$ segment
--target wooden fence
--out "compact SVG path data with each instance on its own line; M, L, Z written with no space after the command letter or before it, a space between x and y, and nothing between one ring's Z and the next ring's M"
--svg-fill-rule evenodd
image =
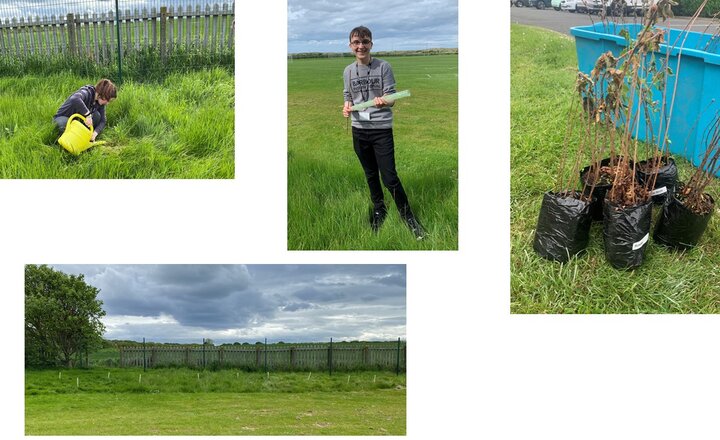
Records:
M189 50L216 53L234 50L234 2L229 3L190 7L164 7L147 9L121 10L117 12L117 23L114 11L98 14L68 14L64 16L24 17L0 20L0 56L19 58L46 55L79 56L100 63L114 62L118 47L118 24L120 43L124 55L150 47L159 50L163 59L177 50Z
M404 343L400 345L394 343L386 345L360 345L326 344L271 346L260 345L248 346L148 346L130 346L120 347L120 367L145 367L176 366L203 367L215 365L225 367L232 367L276 371L341 370L368 369L404 371L406 367L406 347Z

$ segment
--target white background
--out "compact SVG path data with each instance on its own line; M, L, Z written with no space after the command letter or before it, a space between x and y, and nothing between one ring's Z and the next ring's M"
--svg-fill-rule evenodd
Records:
M407 263L408 335L408 439L661 439L719 438L718 321L717 316L509 316L510 274L509 241L509 13L507 1L460 0L460 249L456 252L286 252L286 2L239 0L236 5L236 179L224 181L56 181L52 180L0 181L0 292L5 299L1 312L5 346L2 366L4 439L23 436L23 266L29 263L119 264L164 263Z

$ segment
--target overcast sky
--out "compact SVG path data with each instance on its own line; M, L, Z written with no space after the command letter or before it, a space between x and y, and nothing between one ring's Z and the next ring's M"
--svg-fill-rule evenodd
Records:
M349 33L354 27L362 25L367 27L373 32L374 51L423 49L430 48L458 48L458 0L387 0L380 2L369 2L345 0L288 0L288 53L313 52L341 52L348 51Z
M99 296L107 315L103 320L106 327L105 338L170 342L201 342L203 337L213 339L215 343L230 342L256 342L268 337L268 342L311 342L333 340L391 340L405 337L406 315L406 274L404 265L52 265L55 269L72 274L84 274L86 283L101 289Z

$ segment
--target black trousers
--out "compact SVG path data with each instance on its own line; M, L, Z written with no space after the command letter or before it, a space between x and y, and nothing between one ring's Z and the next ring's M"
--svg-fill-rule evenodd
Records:
M368 184L373 205L376 210L385 209L383 192L380 179L391 194L402 218L409 218L413 216L407 197L396 171L394 152L394 141L392 129L365 129L352 127L354 149L363 168Z

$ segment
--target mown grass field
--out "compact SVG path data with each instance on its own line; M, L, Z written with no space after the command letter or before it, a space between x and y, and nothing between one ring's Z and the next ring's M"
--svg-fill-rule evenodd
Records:
M160 82L139 83L127 81L119 86L117 98L106 107L107 126L97 139L108 143L92 148L76 157L67 152L57 144L58 133L52 120L54 114L67 97L83 85L96 83L99 78L81 78L70 74L32 75L20 77L0 77L0 178L234 178L234 78L231 70L216 68L210 70L172 74Z
M429 234L424 240L418 242L402 221L389 193L384 191L389 216L378 234L372 233L368 221L370 198L363 170L353 150L351 133L346 129L346 119L342 116L343 90L342 73L345 66L353 62L353 58L327 58L294 60L288 63L288 249L427 249L458 249L458 98L457 55L431 56L381 57L393 66L398 91L409 89L413 96L397 102L393 109L396 163L398 172L414 212Z
M335 374L307 373L248 373L230 370L212 372L186 369L157 369L144 372L140 369L25 370L25 435L379 435L406 435L406 376L383 372L366 372Z
M543 193L555 187L558 160L561 154L577 67L574 40L556 33L527 26L512 25L511 33L511 313L720 313L720 229L717 211L698 247L685 253L670 251L652 242L647 246L645 264L631 272L613 269L605 259L601 223L593 223L587 253L574 258L565 264L544 260L533 251L532 244ZM687 161L677 158L681 181L689 177L693 169ZM716 180L708 190L718 200L719 188ZM660 208L654 207L653 229Z

